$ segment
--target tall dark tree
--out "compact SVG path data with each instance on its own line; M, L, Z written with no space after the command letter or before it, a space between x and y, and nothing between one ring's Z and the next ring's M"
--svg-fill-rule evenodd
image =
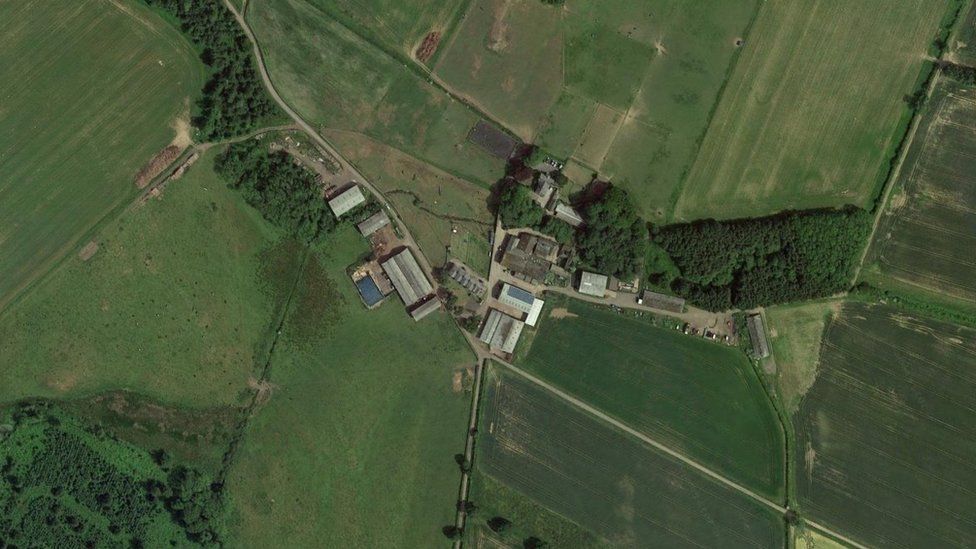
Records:
M621 188L611 186L596 200L585 209L586 226L577 241L582 261L591 268L597 271L622 278L630 278L639 272L647 254L648 234L645 222L641 219L627 193Z

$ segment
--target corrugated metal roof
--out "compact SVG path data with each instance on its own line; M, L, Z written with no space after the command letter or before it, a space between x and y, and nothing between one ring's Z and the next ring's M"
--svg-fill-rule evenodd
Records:
M578 291L583 294L599 297L604 297L607 286L608 278L606 275L597 274L583 271Z
M414 309L410 313L414 320L418 321L440 308L440 301L435 297L434 297Z
M544 306L544 301L540 299L536 299L526 317L525 324L531 326L535 326L537 322L542 310Z
M390 224L390 219L384 211L379 211L357 225L357 227L364 236L368 236L386 225Z
M365 197L357 184L353 186L331 199L328 203L335 216L339 217L346 213L358 205L365 202Z
M528 314L536 298L531 293L521 288L504 283L498 300L503 303L513 307Z
M405 305L409 306L415 303L423 297L431 293L433 289L410 250L406 249L380 264L393 284Z

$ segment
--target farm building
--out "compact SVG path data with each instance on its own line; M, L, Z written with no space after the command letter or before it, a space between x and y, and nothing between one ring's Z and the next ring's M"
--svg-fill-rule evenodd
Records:
M357 225L357 227L364 236L369 236L381 228L390 224L390 219L384 211L379 211Z
M555 217L575 227L580 227L584 224L584 220L578 212L574 208L567 204L561 202L556 205L554 211Z
M748 316L747 323L754 355L758 358L766 358L769 354L769 348L765 333L762 317L759 313Z
M354 185L330 199L328 203L330 207L337 219L357 206L364 203L366 200L358 185Z
M406 248L380 264L387 275L406 306L412 305L431 293L433 289L431 285L410 250Z
M367 308L372 308L382 301L385 297L372 277L368 274L354 281L360 296Z
M526 314L525 324L531 326L535 325L544 305L544 301L535 297L529 292L521 288L504 283L498 301Z
M426 316L440 308L440 302L438 298L432 296L432 298L411 310L410 315L415 321L419 321Z
M642 293L642 304L654 308L679 313L684 310L685 300L681 298L647 290Z
M473 273L465 267L454 262L450 262L447 267L446 271L448 276L457 282L473 295L479 298L485 293L486 285L486 281L476 274Z
M522 331L524 324L520 321L495 309L491 309L479 336L480 340L488 345L492 350L500 350L506 353L512 353L514 350Z
M558 194L558 189L556 185L556 181L551 175L544 173L540 173L533 189L533 198L542 208L547 209L550 203Z
M551 261L558 250L558 246L556 242L527 233L521 233L517 236L510 236L501 261L502 266L520 278L534 282L544 279L551 267Z
M583 271L581 274L578 290L581 294L604 298L607 287L608 279L606 275L599 274Z

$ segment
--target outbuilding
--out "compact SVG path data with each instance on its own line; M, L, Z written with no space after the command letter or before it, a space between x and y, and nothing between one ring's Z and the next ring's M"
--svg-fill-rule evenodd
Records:
M492 350L499 350L505 353L512 353L516 346L524 326L524 323L495 309L491 309L479 336L481 341L489 345Z
M608 282L608 276L600 274L582 271L578 288L579 293L596 297L605 297L606 290Z
M381 263L382 270L386 273L403 302L405 306L411 306L432 292L433 288L420 267L412 253L408 248L404 249Z
M387 212L381 210L366 219L357 225L357 227L364 236L369 236L381 228L390 224L390 219L386 213Z
M332 198L328 201L329 207L333 212L337 219L357 206L364 203L366 199L358 185L353 184L352 186Z
M753 352L756 358L766 358L769 354L769 349L766 337L763 320L761 314L753 314L746 319L752 345Z

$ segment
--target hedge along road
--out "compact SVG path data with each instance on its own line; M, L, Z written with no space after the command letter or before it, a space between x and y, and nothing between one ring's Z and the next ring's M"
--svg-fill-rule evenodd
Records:
M231 12L251 43L262 80L273 99L304 132L326 151L346 164L357 179L388 211L403 231L404 241L415 250L427 274L431 274L431 265L397 212L381 193L347 160L284 101L275 88L267 71L260 47L251 29L243 17L229 0L224 0L224 4ZM644 435L585 403L507 362L503 362L493 357L497 361L512 371L549 391L575 406L607 422L706 475L781 513L786 513L786 508L713 471L678 452ZM859 549L868 548L838 533L815 522L805 521L806 525L834 537ZM479 370L486 355L470 338L466 338L479 360ZM473 432L469 430L465 454L469 461L473 453ZM457 523L464 524L464 515L459 512ZM466 492L467 482L462 482L461 492ZM473 403L473 410L477 409L477 403ZM466 499L466 494L462 494L462 499ZM475 392L476 400L479 392Z

